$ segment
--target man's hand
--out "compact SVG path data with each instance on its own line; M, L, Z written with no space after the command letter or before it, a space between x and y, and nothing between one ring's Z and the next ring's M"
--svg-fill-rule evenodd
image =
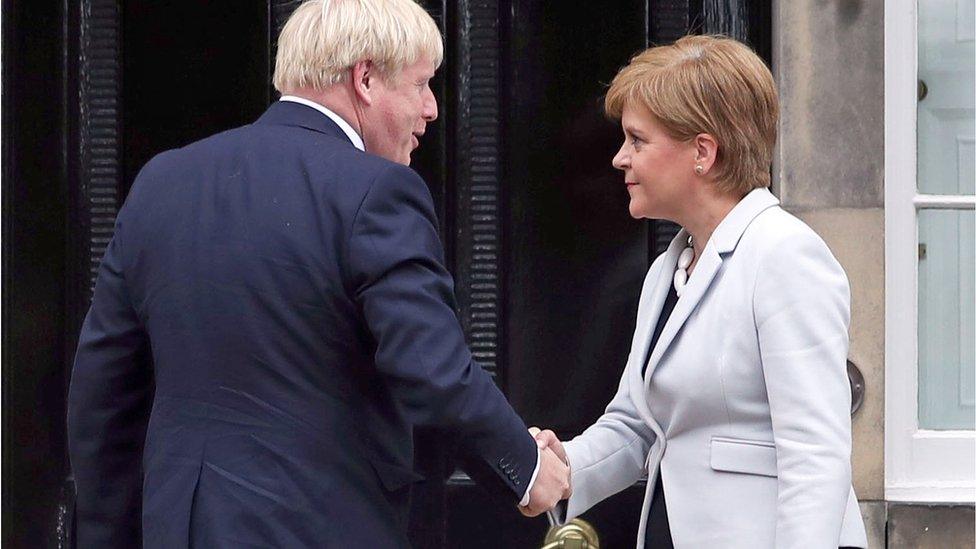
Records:
M550 510L561 500L569 498L572 492L570 484L570 469L551 449L540 449L540 457L541 461L539 471L531 490L528 506L518 508L522 514L528 517L534 517Z
M568 466L570 465L564 448L561 442L552 430L541 430L537 427L530 427L529 432L535 439L540 449L550 449Z
M565 458L565 452L560 456L547 446L548 443L537 438L535 443L539 445L539 454L541 461L539 465L539 473L529 495L529 504L524 507L518 507L522 514L528 517L534 517L552 509L562 500L568 499L574 491L570 485L570 470ZM534 437L541 431L533 426L528 432ZM560 451L562 452L562 444L556 439ZM551 436L555 440L555 433ZM545 431L551 434L553 431Z

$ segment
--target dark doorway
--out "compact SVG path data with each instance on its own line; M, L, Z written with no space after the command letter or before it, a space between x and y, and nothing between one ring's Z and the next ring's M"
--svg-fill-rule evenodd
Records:
M3 545L14 547L54 546L58 539L58 512L66 470L64 443L64 366L67 349L65 311L67 188L64 165L66 102L62 31L63 9L59 2L17 2L3 1L2 88L2 222L3 320L2 351Z
M528 423L555 429L563 439L579 433L597 418L615 390L629 348L641 282L648 265L675 233L673 225L632 221L627 212L627 195L609 162L621 139L618 127L602 117L602 95L617 69L650 43L665 43L689 32L726 32L748 41L769 59L769 0L622 0L611 2L508 0L427 0L422 2L444 31L446 59L434 82L442 116L430 129L413 165L426 179L436 202L449 264L455 274L460 316L476 358L488 369ZM276 34L298 0L232 0L176 3L145 0L3 1L3 462L4 546L71 546L71 485L64 440L64 399L76 337L89 300L94 271L112 231L114 216L139 168L154 154L254 120L275 97L268 83ZM456 468L452 448L438 433L419 433L417 465L428 479L414 490L410 530L415 547L539 547L549 524L542 518L530 520L490 499ZM586 513L607 547L632 547L644 487L640 483Z
M155 154L252 121L263 112L269 101L267 2L258 0L213 0L206 2L173 2L127 1L122 3L121 104L124 194L142 166Z

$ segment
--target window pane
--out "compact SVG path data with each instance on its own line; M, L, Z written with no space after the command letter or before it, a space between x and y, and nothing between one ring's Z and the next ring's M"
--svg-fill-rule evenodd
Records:
M918 0L918 56L919 98L917 115L918 121L918 190L925 194L974 194L974 111L976 100L976 43L973 36L976 25L973 0Z
M974 256L974 223L976 211L922 210L919 214L918 315L919 427L923 429L974 429L974 373L976 369L974 311L976 300L974 293L974 264L976 260Z

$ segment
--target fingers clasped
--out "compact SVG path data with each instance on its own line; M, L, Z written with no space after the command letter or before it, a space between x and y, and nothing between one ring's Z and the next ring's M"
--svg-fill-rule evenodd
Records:
M536 441L540 449L540 468L531 491L528 505L519 509L523 515L533 517L553 509L558 502L568 498L572 495L571 480L571 472L563 445L551 430L542 431L536 427L530 427L529 431Z

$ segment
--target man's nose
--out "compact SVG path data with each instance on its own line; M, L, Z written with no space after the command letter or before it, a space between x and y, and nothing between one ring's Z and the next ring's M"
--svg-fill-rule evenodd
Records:
M422 114L423 119L428 122L434 121L438 116L438 108L436 99L432 91L428 89L424 104L424 108Z

